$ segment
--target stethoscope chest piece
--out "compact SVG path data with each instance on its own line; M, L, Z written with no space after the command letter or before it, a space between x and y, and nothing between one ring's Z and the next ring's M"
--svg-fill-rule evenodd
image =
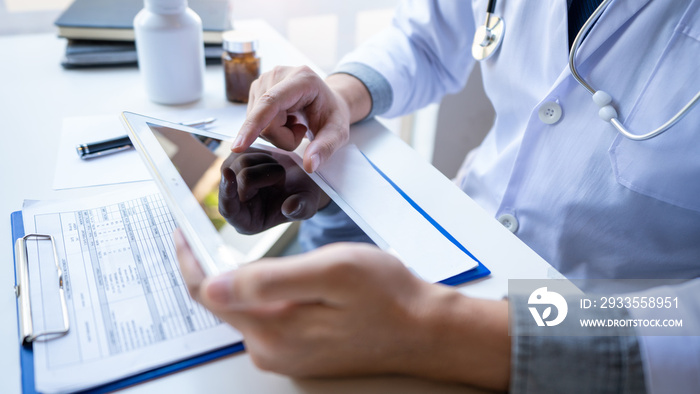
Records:
M487 59L494 54L499 47L504 37L504 22L501 18L490 13L487 13L486 22L482 26L477 27L472 46L472 54L475 59L479 61Z

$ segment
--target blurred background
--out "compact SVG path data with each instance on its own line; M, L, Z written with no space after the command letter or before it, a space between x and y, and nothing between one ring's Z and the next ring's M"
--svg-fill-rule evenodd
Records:
M399 0L230 0L232 19L264 19L325 72L330 72L340 58L371 36L391 23L392 14ZM493 121L493 110L483 91L479 69L476 67L464 90L413 114L395 119L382 119L386 126L399 135L448 177L453 177L467 152L480 143ZM23 34L56 34L55 19L71 4L73 0L0 0L0 36Z

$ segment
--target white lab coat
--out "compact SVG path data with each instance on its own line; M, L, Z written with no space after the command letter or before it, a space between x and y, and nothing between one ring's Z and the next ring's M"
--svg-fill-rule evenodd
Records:
M505 19L505 37L497 54L480 64L485 90L498 115L492 130L477 151L470 154L458 176L461 187L494 217L512 214L520 225L515 234L569 278L700 278L700 110L698 106L663 135L641 143L626 139L600 118L589 93L574 80L568 68L567 0L498 1L495 13ZM582 44L577 59L579 72L593 87L610 93L623 123L635 133L645 133L665 122L700 90L700 1L616 0L610 5ZM390 84L394 100L384 116L404 115L463 87L474 63L470 51L475 26L483 24L487 0L461 1L407 1L398 10L394 25L340 62L360 62L378 71ZM695 391L700 387L700 337L641 337L640 342L648 389L652 392ZM690 324L700 325L700 279L689 286L658 290L683 298L683 318ZM555 102L563 114L556 124L547 124L539 119L538 109ZM630 311L634 317L642 317L646 311Z

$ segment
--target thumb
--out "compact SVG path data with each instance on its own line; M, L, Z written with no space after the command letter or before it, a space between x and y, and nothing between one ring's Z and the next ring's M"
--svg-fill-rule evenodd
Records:
M311 217L316 213L318 204L314 202L314 195L309 192L299 192L301 193L294 194L285 199L281 207L282 214L289 219L294 221L307 219Z
M309 173L314 172L319 168L319 166L330 158L332 154L346 144L349 138L349 125L340 125L337 123L328 123L321 128L318 132L314 134L314 138L307 147L304 153L303 162L304 170Z
M243 310L251 308L258 308L281 302L305 303L322 301L329 304L337 304L343 301L352 286L347 280L348 275L344 273L350 264L337 264L353 256L368 257L367 252L361 252L369 247L357 247L340 244L334 244L305 254L262 260L216 276L206 278L202 284L202 304L214 312L220 311ZM361 254L351 253L350 250L359 250Z

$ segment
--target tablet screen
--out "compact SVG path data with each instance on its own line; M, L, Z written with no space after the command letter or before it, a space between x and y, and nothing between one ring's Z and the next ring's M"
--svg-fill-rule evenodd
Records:
M246 254L251 252L261 237L257 236L240 234L233 226L229 224L219 211L219 195L221 179L221 166L231 154L231 142L218 140L213 138L159 125L148 124L159 143L204 211L211 222L227 244L232 245L241 253Z

